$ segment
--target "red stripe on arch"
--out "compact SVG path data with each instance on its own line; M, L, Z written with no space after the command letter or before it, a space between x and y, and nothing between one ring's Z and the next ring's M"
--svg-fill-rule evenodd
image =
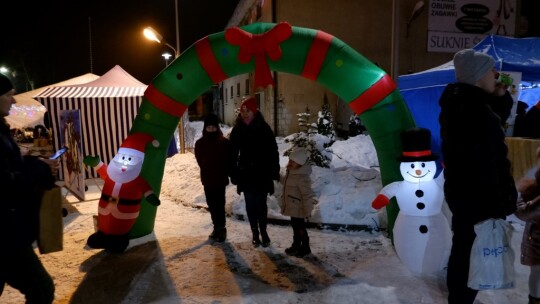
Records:
M200 62L203 68L214 83L220 82L228 78L224 71L222 69L212 51L208 36L196 42L195 46L196 52Z
M372 107L376 104L394 91L397 87L396 83L391 79L389 75L385 75L369 88L352 101L351 101L349 105L358 116Z
M322 31L318 31L308 52L305 63L304 68L301 74L304 77L315 81L317 78L332 40L333 36L329 34Z
M157 90L153 84L150 84L145 91L144 96L153 106L162 111L173 116L177 117L181 117L187 108L188 107L176 101Z

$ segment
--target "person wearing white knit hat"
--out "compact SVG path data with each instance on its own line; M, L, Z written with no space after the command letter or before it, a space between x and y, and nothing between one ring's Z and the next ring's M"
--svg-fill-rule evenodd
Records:
M311 217L313 206L318 203L317 197L311 186L311 179L310 177L312 170L309 160L308 152L304 148L296 147L289 154L289 161L287 167L286 174L280 176L280 181L283 186L282 198L280 202L281 211L283 215L291 217L291 224L293 231L293 242L291 246L285 249L285 254L301 257L311 253L308 233L306 227L306 218Z
M503 99L507 96L506 87L497 82L499 74L495 68L495 60L486 54L469 49L456 52L454 59L456 82L447 85L439 101L441 109L439 117L442 146L442 160L445 180L444 189L445 198L452 213L452 224L453 234L452 247L447 270L448 304L473 304L478 291L468 287L471 250L476 235L474 228L475 224L491 218L505 218L516 210L517 191L511 174L504 131L502 127L501 114L495 111L496 106L505 103Z

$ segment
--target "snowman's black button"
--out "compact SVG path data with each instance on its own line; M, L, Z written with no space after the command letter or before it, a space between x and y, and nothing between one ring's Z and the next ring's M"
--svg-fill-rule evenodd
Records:
M416 203L418 204L416 205L418 209L423 210L425 208L425 204L421 202L418 202L420 203Z
M422 197L424 196L424 192L421 190L416 190L415 195L418 197Z
M428 231L428 230L427 226L423 225L422 224L419 228L419 231L423 234L427 233Z

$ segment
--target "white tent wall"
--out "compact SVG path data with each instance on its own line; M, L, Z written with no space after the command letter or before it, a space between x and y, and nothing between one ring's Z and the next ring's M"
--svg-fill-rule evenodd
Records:
M83 85L74 86L52 87L35 97L47 107L50 117L50 123L53 130L54 148L59 150L62 140L60 116L62 110L80 110L81 120L81 129L82 155L99 155L105 164L111 161L122 142L126 138L142 102L142 97L147 86L134 78L118 66L117 66L97 80ZM85 178L95 178L99 176L93 169L85 172Z

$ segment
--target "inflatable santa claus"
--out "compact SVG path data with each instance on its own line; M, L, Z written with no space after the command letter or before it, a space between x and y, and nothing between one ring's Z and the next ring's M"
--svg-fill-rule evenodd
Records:
M146 145L151 142L154 147L160 146L158 142L150 135L143 133L133 133L125 139L117 153L108 166L101 161L99 156L86 156L83 161L87 166L93 167L104 181L102 192L99 202L97 222L97 231L88 238L87 245L92 248L106 250L117 253L123 252L129 244L129 232L135 223L139 213L143 195L151 205L157 206L161 203L149 183L140 175L144 158L144 153Z

